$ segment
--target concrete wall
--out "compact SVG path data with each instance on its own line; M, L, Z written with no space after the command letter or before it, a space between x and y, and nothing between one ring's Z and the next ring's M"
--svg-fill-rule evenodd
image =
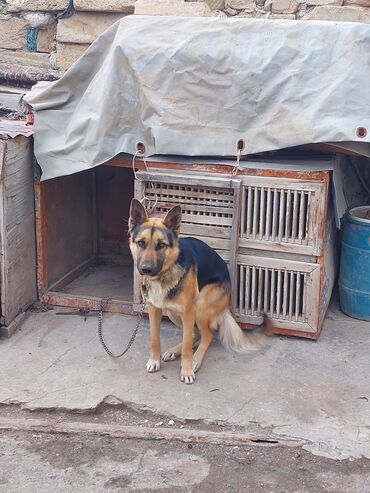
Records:
M123 16L131 14L194 16L221 16L227 18L233 17L307 20L356 21L370 24L370 0L204 0L194 1L172 0L74 0L72 9L70 0L0 0L0 64L4 63L53 69L66 70L107 27Z

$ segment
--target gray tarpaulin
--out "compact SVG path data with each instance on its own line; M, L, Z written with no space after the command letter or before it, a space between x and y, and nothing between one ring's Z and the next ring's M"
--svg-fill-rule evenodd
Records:
M332 142L370 142L370 25L353 23L199 18L128 16L110 27L58 81L38 83L26 99L35 109L35 154L43 170L43 179L74 173L100 164L121 152L133 154L139 141L145 144L147 155L166 154L189 156L234 156L238 139L245 140L244 155L309 143ZM368 128L367 135L362 138L355 135L358 127Z

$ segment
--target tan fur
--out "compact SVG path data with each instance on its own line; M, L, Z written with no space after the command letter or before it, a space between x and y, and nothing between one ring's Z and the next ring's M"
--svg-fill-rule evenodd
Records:
M229 309L230 291L223 286L215 284L206 285L199 293L197 277L194 269L190 269L184 276L184 271L176 262L179 252L177 238L181 213L178 207L171 210L164 219L148 218L141 205L134 200L131 207L130 232L138 225L140 226L134 241L130 237L130 248L137 268L145 262L155 266L162 266L160 271L148 277L142 275L141 282L143 287L149 279L149 286L147 292L151 339L150 350L150 358L147 364L147 371L151 372L160 370L161 349L160 342L160 325L163 314L167 315L175 324L183 328L183 341L163 354L162 359L166 361L175 360L181 353L181 380L190 385L195 379L195 372L199 370L213 338L214 331L218 328L220 340L226 349L241 352L257 348L266 341L267 333L272 330L270 321L265 320L266 330L255 334L245 334L234 319ZM167 241L166 228L170 228L176 235L172 246L167 246L158 252L157 243ZM181 288L174 298L168 299L168 293L178 285L181 278ZM143 241L146 248L140 248L137 243ZM193 355L193 347L197 348Z

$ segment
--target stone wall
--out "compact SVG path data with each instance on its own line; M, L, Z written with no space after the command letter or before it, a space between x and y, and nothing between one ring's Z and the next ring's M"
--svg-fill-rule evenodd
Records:
M351 21L370 23L370 0L201 0L197 1L175 0L22 0L0 0L0 70L2 64L29 67L37 67L41 69L66 70L104 30L121 17L131 14L190 16L217 16L227 18L262 18L277 19Z

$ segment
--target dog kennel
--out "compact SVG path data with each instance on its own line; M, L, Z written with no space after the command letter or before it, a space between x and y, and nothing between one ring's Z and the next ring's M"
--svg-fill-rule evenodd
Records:
M127 242L127 222L131 198L146 199L155 207L153 212L162 215L174 205L181 204L183 211L181 235L198 237L217 250L229 266L233 289L232 310L239 323L245 327L260 323L262 311L272 318L276 333L302 336L314 339L318 337L334 284L336 270L333 235L335 230L329 192L330 158L302 163L298 159L282 162L248 163L248 167L241 167L236 175L228 162L150 158L144 170L142 161L136 161L137 172L135 180L131 157L119 156L99 167L71 175L35 183L38 273L38 287L41 300L49 304L98 310L102 299L108 299L106 310L126 314L135 313L140 302L140 293Z
M126 233L130 198L148 199L155 213L165 213L174 203L183 205L182 234L202 238L219 252L229 265L233 287L232 311L239 322L246 327L260 322L262 311L271 316L276 333L318 338L336 275L334 224L328 183L335 158L306 154L306 163L296 151L306 145L328 145L331 151L368 155L370 138L366 126L369 113L366 64L370 54L368 30L364 25L345 23L293 23L251 19L177 18L175 23L168 17L127 16L106 30L57 82L37 84L27 98L35 113L35 155L42 169L42 179L35 184L38 270L38 288L41 300L49 304L99 309L102 299L107 299L106 310L134 314L141 299L127 244ZM147 157L147 168L137 159L135 179L132 170L132 157L140 149ZM289 157L278 162L276 151L294 148ZM262 161L247 161L263 154Z

